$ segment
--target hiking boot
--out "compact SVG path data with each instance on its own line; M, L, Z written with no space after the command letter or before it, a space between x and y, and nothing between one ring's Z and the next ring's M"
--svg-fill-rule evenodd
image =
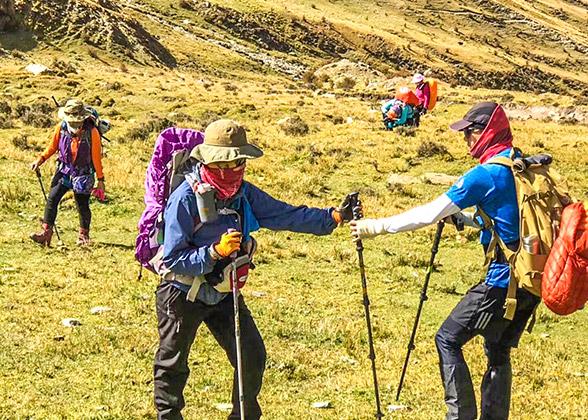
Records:
M37 243L43 246L49 246L52 238L53 233L53 229L47 223L43 223L42 227L42 231L36 233L32 233L29 235L32 240Z
M79 233L78 238L76 244L79 246L90 245L89 229L79 228Z

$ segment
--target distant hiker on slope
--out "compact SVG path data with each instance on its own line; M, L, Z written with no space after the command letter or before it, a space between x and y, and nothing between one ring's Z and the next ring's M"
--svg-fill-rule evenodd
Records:
M419 100L418 110L421 114L425 114L429 106L429 102L431 97L431 93L429 84L426 80L423 74L417 72L413 77L411 83L415 84L416 86L415 94Z
M505 303L511 272L502 250L497 246L495 256L489 263L487 274L481 282L469 290L440 328L435 338L440 360L441 374L445 391L445 401L448 408L446 420L473 420L477 418L477 410L471 376L462 352L462 346L476 336L481 335L485 340L484 349L488 359L488 367L482 383L481 420L507 420L509 415L512 376L510 358L511 348L517 346L526 324L541 299L523 288L516 289L516 310L511 321L505 318ZM510 250L518 250L520 238L518 205L514 178L510 168L496 163L488 163L492 158L498 156L509 157L512 149L512 136L508 119L502 107L492 102L483 102L471 108L464 118L450 126L453 130L463 132L471 155L481 163L465 174L442 196L425 205L386 219L351 221L351 229L355 239L369 238L383 234L410 231L435 223L450 216L459 219L467 225L480 228L480 219L469 213L461 213L462 209L474 206L486 213L493 224L496 232ZM481 236L481 242L485 250L489 247L492 235L488 225L484 224Z
M203 143L193 147L191 169L185 176L185 180L169 195L164 215L164 234L161 261L164 265L159 270L162 280L156 292L156 304L160 342L154 364L154 398L159 420L182 420L181 411L185 405L183 391L189 375L188 356L199 326L205 323L236 369L241 352L245 420L257 420L262 416L257 397L261 389L266 359L266 352L262 338L242 297L238 294L238 308L235 312L231 280L233 271L237 273L238 288L244 287L252 256L256 247L251 234L261 228L325 235L330 234L338 224L351 220L352 212L349 205L342 205L341 210L333 208L321 209L290 205L277 200L243 179L247 160L262 157L262 151L247 141L245 130L232 120L219 120L209 125L205 131ZM240 419L239 376L235 368L232 396L233 408L228 418L232 420ZM235 313L239 313L241 338L238 353L235 336Z
M58 151L57 170L52 182L44 214L42 231L30 235L32 240L42 245L49 246L51 241L59 203L68 190L73 189L76 203L80 218L80 225L77 245L88 245L90 241L89 234L91 219L91 211L89 205L90 195L95 182L95 173L98 180L98 189L104 192L105 188L102 164L101 137L93 119L93 113L79 100L75 99L67 102L65 106L59 109L58 117L62 120L56 127L50 144L38 159L31 164L31 169L35 171L48 159Z
M392 130L396 127L401 126L413 126L418 127L419 123L418 118L418 113L414 110L419 103L419 100L413 92L407 87L400 87L397 92L394 99L392 99L384 104L381 109L384 125L387 130Z

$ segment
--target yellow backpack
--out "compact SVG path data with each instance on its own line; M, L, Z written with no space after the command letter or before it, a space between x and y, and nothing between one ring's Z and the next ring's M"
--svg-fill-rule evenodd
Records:
M497 235L492 220L479 206L478 213L482 218L485 227L489 228L492 234L492 238L486 253L486 272L494 256L497 245L502 250L511 268L511 275L505 303L505 319L513 320L516 308L516 296L517 288L523 288L537 296L541 297L541 281L546 261L555 240L558 236L563 208L574 201L569 194L567 180L550 167L552 159L550 155L541 155L524 158L515 157L516 153L522 156L519 149L513 149L510 158L498 156L486 162L508 166L512 171L515 182L520 223L520 243L516 252L508 249L502 239Z

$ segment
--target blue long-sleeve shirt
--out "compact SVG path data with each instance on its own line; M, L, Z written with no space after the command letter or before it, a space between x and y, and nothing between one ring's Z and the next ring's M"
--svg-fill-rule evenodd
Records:
M217 261L213 260L209 253L210 246L220 241L221 236L230 228L242 231L238 217L234 215L220 215L216 221L204 223L195 231L196 226L199 222L196 197L188 182L184 181L169 197L164 216L164 246L163 261L168 269L174 273L192 276L205 275L212 271ZM282 230L319 235L330 234L337 225L332 217L333 208L324 209L310 208L303 206L293 206L275 199L250 183L244 181L242 187L243 196L240 200L245 200L249 203L252 214L261 228L266 228L277 231ZM185 286L173 283L182 290L186 290ZM219 294L214 300L220 300L225 294Z

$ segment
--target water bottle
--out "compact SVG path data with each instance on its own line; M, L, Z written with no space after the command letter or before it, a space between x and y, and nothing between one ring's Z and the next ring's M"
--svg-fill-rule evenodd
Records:
M211 222L217 220L218 216L216 208L215 191L214 187L207 183L199 183L196 189L196 195L198 211L200 220L202 223Z

